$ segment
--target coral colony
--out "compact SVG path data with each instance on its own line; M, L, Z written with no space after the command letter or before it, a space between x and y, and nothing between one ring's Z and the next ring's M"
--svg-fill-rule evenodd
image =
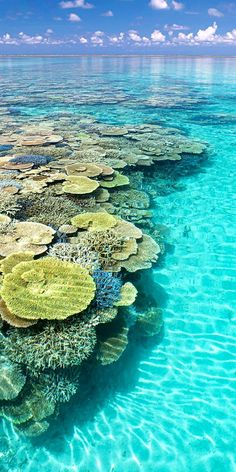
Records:
M144 311L136 303L140 295L135 285L140 271L151 268L164 251L163 236L151 220L150 195L139 188L144 170L163 161L180 161L184 155L203 155L205 145L191 141L174 129L150 125L118 127L104 125L84 119L64 134L38 126L36 135L34 128L1 135L0 178L0 262L1 282L0 315L0 415L11 421L17 430L30 437L38 436L47 430L56 415L60 414L60 404L69 402L72 396L79 395L79 379L82 371L86 371L88 363L103 366L116 362L122 355L128 344L131 331L143 336L151 336L159 333L163 324L161 310L151 303Z

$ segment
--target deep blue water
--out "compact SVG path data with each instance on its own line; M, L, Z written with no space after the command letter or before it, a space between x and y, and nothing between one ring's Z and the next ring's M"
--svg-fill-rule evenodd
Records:
M14 460L8 470L30 472L43 471L114 472L231 472L236 470L235 448L236 428L236 392L235 295L236 291L235 244L236 106L236 58L160 58L105 58L44 58L0 59L0 73L1 115L4 123L11 117L18 123L27 123L38 119L53 122L66 113L75 120L78 115L89 115L108 124L129 124L152 123L178 127L190 136L208 143L208 160L196 169L180 174L177 182L182 184L181 189L156 198L154 208L156 221L170 228L168 251L160 267L154 269L154 280L161 286L160 297L165 298L165 334L160 344L150 343L130 348L125 363L120 363L109 378L95 378L94 393L85 404L65 408L60 425L42 441L31 445L28 440L20 438L4 420L2 430L10 439ZM150 98L161 99L162 107L151 107L146 103Z

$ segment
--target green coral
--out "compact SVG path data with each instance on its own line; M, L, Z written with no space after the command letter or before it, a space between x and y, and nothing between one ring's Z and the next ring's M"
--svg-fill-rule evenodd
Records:
M88 271L78 265L51 257L47 257L42 259L26 262L22 262L13 268L12 272L6 275L3 280L3 284L1 294L9 310L17 316L28 319L64 319L76 313L79 313L87 308L94 297L95 293L95 284Z
M83 361L89 357L93 351L97 341L95 329L89 322L84 322L76 318L60 322L48 323L40 329L28 328L23 330L13 329L9 330L9 335L6 339L5 348L6 355L13 361L26 365L29 369L37 374L38 371L44 370L49 368L53 369L64 368L76 365L80 365Z
M26 379L22 372L20 367L1 355L0 360L0 400L10 400L16 398L22 389L25 383Z

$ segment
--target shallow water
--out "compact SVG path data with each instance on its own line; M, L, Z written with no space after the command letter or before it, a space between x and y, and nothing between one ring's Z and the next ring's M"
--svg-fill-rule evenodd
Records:
M161 341L144 342L139 346L131 345L123 360L103 373L97 372L92 390L81 406L72 401L71 409L66 405L59 423L41 439L31 444L17 435L4 420L2 430L10 440L11 447L8 470L34 472L41 470L49 471L166 472L232 472L236 470L235 453L236 426L235 421L236 406L235 375L235 210L234 198L236 169L235 146L236 59L190 58L182 59L160 58L39 58L35 59L2 59L0 65L3 120L7 119L6 106L17 123L41 120L55 121L61 116L89 115L108 124L129 124L152 123L178 127L192 136L208 143L208 160L196 168L189 161L182 170L172 171L171 178L182 184L182 188L156 198L154 204L156 222L170 227L168 250L162 264L153 271L154 279L160 286L160 304L164 305L165 332ZM150 97L161 98L160 107L150 107Z

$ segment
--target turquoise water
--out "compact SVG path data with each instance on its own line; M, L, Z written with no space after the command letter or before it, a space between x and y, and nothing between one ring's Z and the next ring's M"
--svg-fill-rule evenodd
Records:
M181 188L155 196L153 204L155 220L169 228L167 253L161 264L153 270L154 281L160 285L158 295L164 308L165 331L161 342L152 341L130 346L123 360L103 373L97 372L92 386L79 405L72 401L71 407L65 406L62 416L46 436L32 443L16 434L8 423L3 420L1 433L9 439L10 449L8 470L29 472L44 471L113 472L232 472L236 470L235 448L236 429L235 422L236 405L235 376L236 367L235 326L235 239L236 111L236 59L190 58L183 59L161 58L50 58L44 59L5 59L0 62L2 115L5 121L10 116L17 124L41 121L55 121L61 116L73 117L87 115L109 124L131 124L152 123L178 127L192 137L208 143L208 159L196 167L188 160L181 166L165 166L173 182L181 183ZM150 106L150 98L159 99L159 106ZM153 176L152 185L155 190L158 169ZM147 276L143 282L148 284Z

